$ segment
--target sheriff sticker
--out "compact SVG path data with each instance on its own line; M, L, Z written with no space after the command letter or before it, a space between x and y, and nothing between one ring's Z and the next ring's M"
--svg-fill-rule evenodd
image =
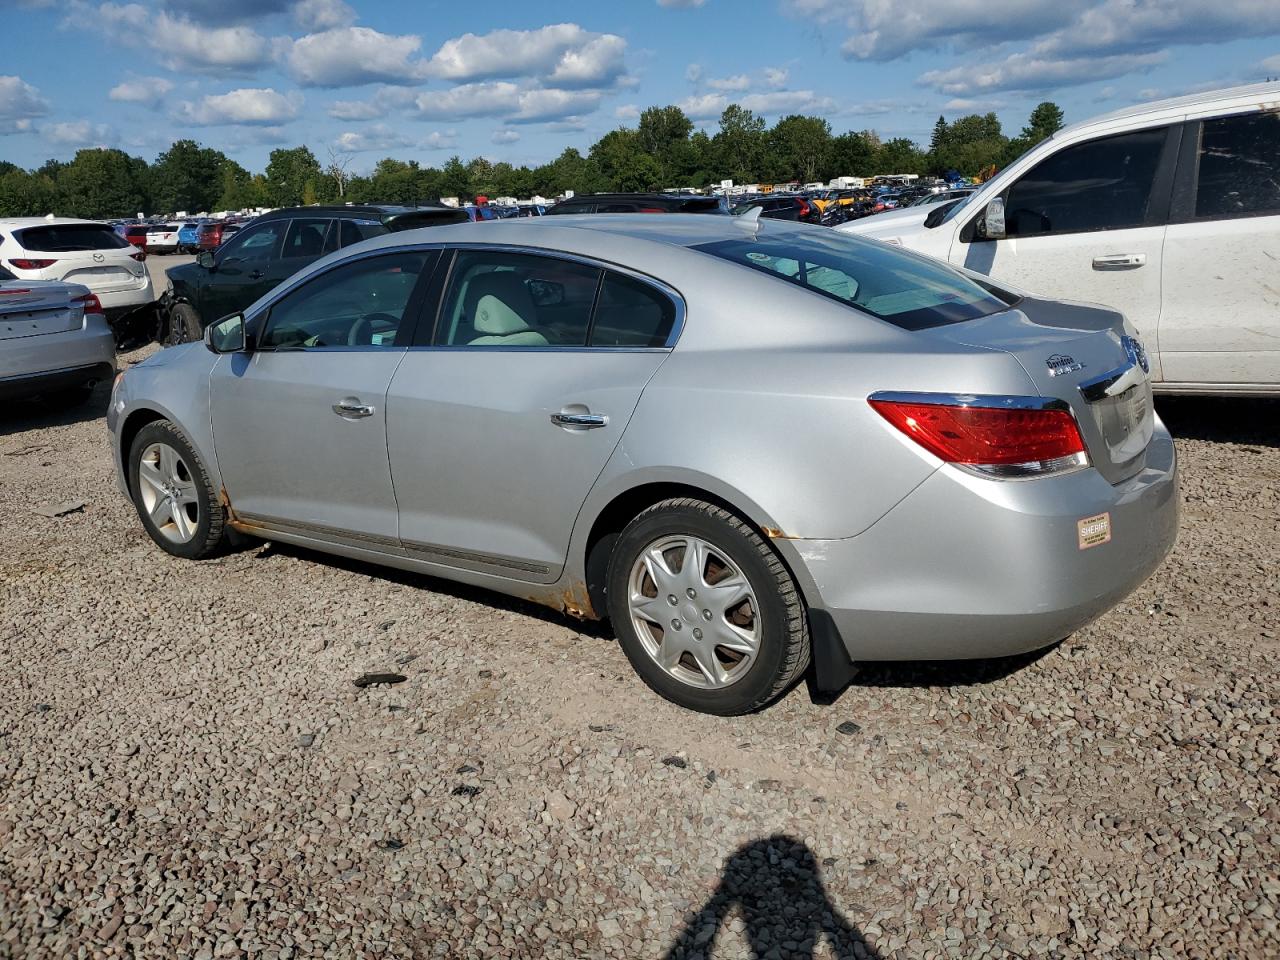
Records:
M1110 542L1111 538L1111 525L1109 513L1101 514L1082 519L1077 522L1078 544L1080 550L1086 549Z

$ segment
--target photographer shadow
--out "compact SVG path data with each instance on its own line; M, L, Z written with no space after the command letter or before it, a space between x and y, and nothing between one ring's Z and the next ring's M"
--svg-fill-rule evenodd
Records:
M801 840L785 835L776 835L744 844L725 863L721 881L707 903L687 920L684 929L665 955L666 960L711 960L717 937L734 924L733 913L741 919L741 934L749 946L751 960L808 960L824 956L847 960L878 960L879 954L831 901L822 880L820 868L811 850ZM825 941L826 953L818 950Z

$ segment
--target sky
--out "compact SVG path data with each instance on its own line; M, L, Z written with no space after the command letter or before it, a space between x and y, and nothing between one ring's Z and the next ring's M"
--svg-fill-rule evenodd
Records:
M1018 133L1035 104L1049 98L1064 108L1068 123L1141 101L1280 76L1280 0L594 0L441 2L437 0L0 0L0 158L29 168L91 146L115 146L151 161L175 139L189 138L222 150L256 173L273 148L306 143L324 164L332 151L346 158L351 172L366 172L384 155L438 167L454 154L522 164L546 163L569 145L585 150L611 128L634 125L641 109L675 103L712 134L723 106L735 101L773 120L793 112L827 117L834 131L873 129L884 138L904 136L926 145L937 117L995 110L1009 135Z

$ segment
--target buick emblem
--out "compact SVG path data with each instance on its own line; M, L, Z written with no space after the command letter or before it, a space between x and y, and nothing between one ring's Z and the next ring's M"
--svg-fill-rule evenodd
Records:
M1140 366L1144 373L1149 373L1149 359L1142 343L1138 339L1127 336L1121 336L1121 342L1131 363Z
M1085 364L1078 362L1071 356L1062 354L1054 354L1045 360L1050 377L1056 377L1072 373L1083 369Z
M94 262L101 263L105 261L105 257L103 253L95 252L92 256Z

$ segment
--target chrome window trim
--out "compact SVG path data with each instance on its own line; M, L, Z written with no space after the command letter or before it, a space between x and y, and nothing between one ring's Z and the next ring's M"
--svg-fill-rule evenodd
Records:
M565 350L591 352L606 350L629 352L669 351L674 348L684 328L686 313L686 303L682 294L664 281L624 265L571 252L539 246L526 246L511 244L473 243L463 241L440 246L450 251L480 251L544 256L576 263L598 269L611 271L627 276L653 287L673 302L675 309L675 317L666 342L661 347L595 347L587 345L567 347L526 347L522 350L544 352ZM471 348L467 345L452 345L432 344L427 349L459 350L472 349L500 352L515 351L522 348L485 346ZM446 278L445 294L452 279L451 275ZM450 262L450 275L454 265ZM440 307L445 301L442 295Z
M1046 410L1065 410L1074 414L1067 401L1052 397L991 394L959 394L899 391L878 391L868 396L868 400L879 400L888 402L934 404L950 406L1007 409Z
M447 253L462 250L480 250L548 256L622 274L653 287L673 301L675 311L672 329L664 345L659 347L575 346L540 347L445 345L435 344L389 348L401 350L470 350L496 353L509 352L611 352L634 353L668 352L674 348L684 329L687 310L686 301L678 290L660 279L623 265L574 253L538 246L463 242L436 242L408 244L362 251L334 262L322 269L289 280L271 292L268 299L251 315L246 313L246 327L254 324L281 299L297 288L338 268L363 259L420 250L435 250ZM323 351L334 352L336 348L326 346ZM308 352L308 348L295 348L297 352ZM384 351L387 347L372 347Z

